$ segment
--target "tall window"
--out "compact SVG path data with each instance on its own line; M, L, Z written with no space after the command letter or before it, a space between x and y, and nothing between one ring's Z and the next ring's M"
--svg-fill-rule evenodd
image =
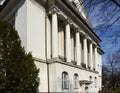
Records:
M78 87L78 74L74 74L74 88L77 89Z
M69 89L69 80L68 73L67 72L63 72L62 75L62 89Z
M97 78L95 76L94 81L94 85L96 89L97 86Z
M92 81L92 76L90 76L89 79L89 81Z
M89 76L89 81L91 81L91 89L92 87L92 76Z

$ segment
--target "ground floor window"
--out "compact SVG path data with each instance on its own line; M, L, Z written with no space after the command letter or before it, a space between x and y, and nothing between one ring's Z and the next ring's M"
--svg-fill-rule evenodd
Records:
M78 74L74 74L74 88L77 89L78 87Z
M69 80L68 73L67 72L63 72L62 75L62 89L69 89Z
M94 81L94 85L96 89L97 86L97 78L95 76Z

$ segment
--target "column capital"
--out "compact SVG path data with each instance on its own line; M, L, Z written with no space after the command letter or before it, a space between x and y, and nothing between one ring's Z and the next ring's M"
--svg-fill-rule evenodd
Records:
M90 38L88 39L90 44L94 44L94 41Z
M76 27L75 30L76 33L80 32L79 31L79 27Z
M83 34L83 37L86 39L88 39L88 35L87 34Z
M55 13L60 14L60 10L58 8L54 7L53 8L49 10L48 15L50 14L54 14Z
M81 32L83 35L83 32L81 28L79 26L78 29L81 35Z
M65 21L65 24L71 24L69 25L73 24L71 19L67 18Z
M98 47L98 45L94 42L96 41L94 41L88 36L87 38L90 44L91 44L96 47Z
M84 38L86 35L85 31L84 33L82 29L78 27L79 29L80 34L81 34Z
M98 45L94 42L92 42L94 47L98 48Z

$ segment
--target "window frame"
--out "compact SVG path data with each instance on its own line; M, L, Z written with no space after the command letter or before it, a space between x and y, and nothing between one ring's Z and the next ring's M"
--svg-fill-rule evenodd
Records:
M69 88L69 77L68 73L64 71L63 73L62 71L62 89L64 90L68 90Z
M78 81L79 77L77 73L75 73L73 77L74 81L74 89L78 89L79 88L78 85Z
M95 77L94 80L94 87L97 88L97 77Z

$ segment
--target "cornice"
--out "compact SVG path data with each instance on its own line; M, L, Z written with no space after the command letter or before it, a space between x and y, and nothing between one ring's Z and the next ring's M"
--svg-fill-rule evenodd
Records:
M102 49L98 48L98 54L99 52L102 56L104 53L104 51Z
M0 13L8 3L10 0L4 0L4 2L2 1L0 2L3 2L1 6L0 4Z
M72 63L68 62L64 62L58 59L59 60L55 59L57 60L52 59L50 60L48 60L49 65L50 64L54 64L57 63L65 65L76 68L90 72L97 73L98 75L98 71L95 71L81 67L78 65L73 65Z

